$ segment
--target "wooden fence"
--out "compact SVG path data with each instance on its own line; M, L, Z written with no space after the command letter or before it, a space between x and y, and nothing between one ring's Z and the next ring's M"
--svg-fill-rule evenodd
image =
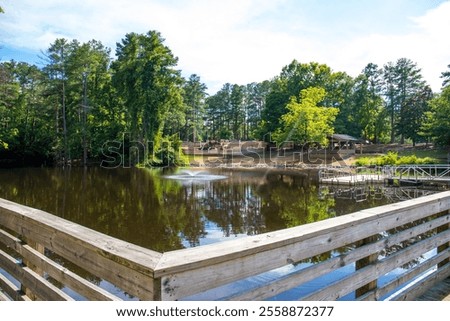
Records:
M0 290L0 299L27 300L72 300L75 293L88 300L116 300L132 298L143 300L178 300L202 296L204 292L222 293L221 300L264 300L292 290L300 289L310 282L344 269L348 272L294 298L301 300L337 300L347 295L346 299L377 300L387 298L394 300L412 300L436 283L450 276L450 191L370 209L306 225L210 245L162 253L151 251L102 234L41 211L0 199ZM232 285L246 280L253 285L235 292L224 292L223 288L238 289ZM258 283L252 281L272 271L279 277ZM109 286L103 286L106 281L118 288L108 292ZM120 298L112 292L122 292L128 295Z

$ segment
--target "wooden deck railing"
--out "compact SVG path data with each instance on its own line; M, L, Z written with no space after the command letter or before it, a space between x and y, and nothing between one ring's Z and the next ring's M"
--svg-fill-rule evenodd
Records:
M0 199L0 235L0 244L4 244L0 251L0 267L19 282L19 286L13 283L8 278L0 276L0 286L12 299L71 300L67 292L62 290L62 286L69 288L89 300L120 300L117 296L75 273L85 274L79 268L94 276L107 281L118 287L126 293L144 300L151 300L158 297L160 290L153 280L153 272L161 254L113 238L39 210L31 208ZM55 256L61 257L79 267L73 271L60 264L61 260L51 258Z
M0 199L0 268L10 277L0 276L0 298L7 297L17 300L40 299L45 300L70 300L72 291L89 300L115 300L119 298L102 287L87 280L78 272L56 258L61 257L100 279L108 281L133 297L143 300L177 300L197 295L209 290L263 274L286 266L291 268L289 272L241 291L226 293L220 299L237 300L264 300L294 288L301 289L302 285L345 267L351 271L296 298L302 300L336 300L348 294L359 300L377 300L388 296L395 300L411 300L421 294L429 287L450 275L450 191L370 209L310 224L221 243L163 253L159 253L112 238L44 212ZM396 275L386 280L385 276L394 271Z

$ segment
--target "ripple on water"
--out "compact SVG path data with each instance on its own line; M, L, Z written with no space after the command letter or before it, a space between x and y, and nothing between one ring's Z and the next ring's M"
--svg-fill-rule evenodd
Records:
M222 175L212 174L206 171L193 171L185 170L176 174L163 176L164 178L169 179L184 181L198 181L200 182L205 181L209 181L226 179L228 177L224 175Z

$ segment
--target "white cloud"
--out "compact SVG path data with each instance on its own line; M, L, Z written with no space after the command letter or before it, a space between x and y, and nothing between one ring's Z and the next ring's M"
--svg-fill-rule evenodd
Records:
M438 78L442 72L447 70L447 65L450 64L450 43L448 40L448 32L450 29L450 1L442 4L439 8L431 10L425 15L416 19L415 20L421 31L418 37L419 42L417 42L416 50L418 65L423 67L423 74L428 80L429 78L434 90L441 86L442 80Z
M450 29L450 1L442 4L437 8L429 10L426 14L420 17L411 18L415 24L415 28L410 32L406 34L374 34L361 36L357 38L350 39L343 45L341 50L336 49L338 56L334 59L339 67L354 76L360 72L368 62L373 62L381 66L390 61L394 62L398 59L403 57L408 58L417 63L418 67L422 69L422 74L435 91L440 90L441 82L440 75L442 71L446 70L446 66L450 63L450 44L446 39L446 31ZM329 61L334 60L330 56Z
M409 20L412 28L392 29L388 35L386 26L390 21L376 23L384 28L365 34L363 20L347 23L335 19L334 24L327 24L328 16L324 16L309 2L304 6L297 5L299 1L281 0L274 1L268 0L178 0L160 1L138 0L88 0L75 2L52 0L6 0L2 5L7 13L0 19L1 43L11 47L44 50L58 37L75 38L83 42L92 39L98 39L113 50L127 32L143 33L149 30L158 30L166 40L166 43L179 58L179 67L185 74L198 73L213 93L225 82L244 84L272 78L278 74L283 66L296 59L302 62L316 61L327 64L335 70L345 71L354 76L360 72L368 62L374 62L381 65L405 56L417 62L427 80L432 84L434 91L440 88L440 74L450 62L450 43L446 41L445 32L450 30L450 1ZM342 7L341 15L347 14L344 19L350 19L359 13L346 12Z

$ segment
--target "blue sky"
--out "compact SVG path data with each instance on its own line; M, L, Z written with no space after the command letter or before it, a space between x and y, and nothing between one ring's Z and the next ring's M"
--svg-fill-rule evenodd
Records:
M127 32L143 33L149 30L159 30L167 44L179 59L178 67L186 77L195 72L208 85L210 93L214 93L226 82L242 84L269 79L279 74L282 68L294 59L305 63L313 61L327 64L335 71L344 71L355 77L370 61L380 66L403 57L409 58L418 64L425 78L435 91L440 90L440 74L450 63L450 43L447 38L450 27L450 0L226 0L95 0L73 1L49 0L0 0L0 4L6 12L0 16L0 60L12 59L39 64L43 62L39 57L56 38L78 39L83 42L94 38L113 50Z

